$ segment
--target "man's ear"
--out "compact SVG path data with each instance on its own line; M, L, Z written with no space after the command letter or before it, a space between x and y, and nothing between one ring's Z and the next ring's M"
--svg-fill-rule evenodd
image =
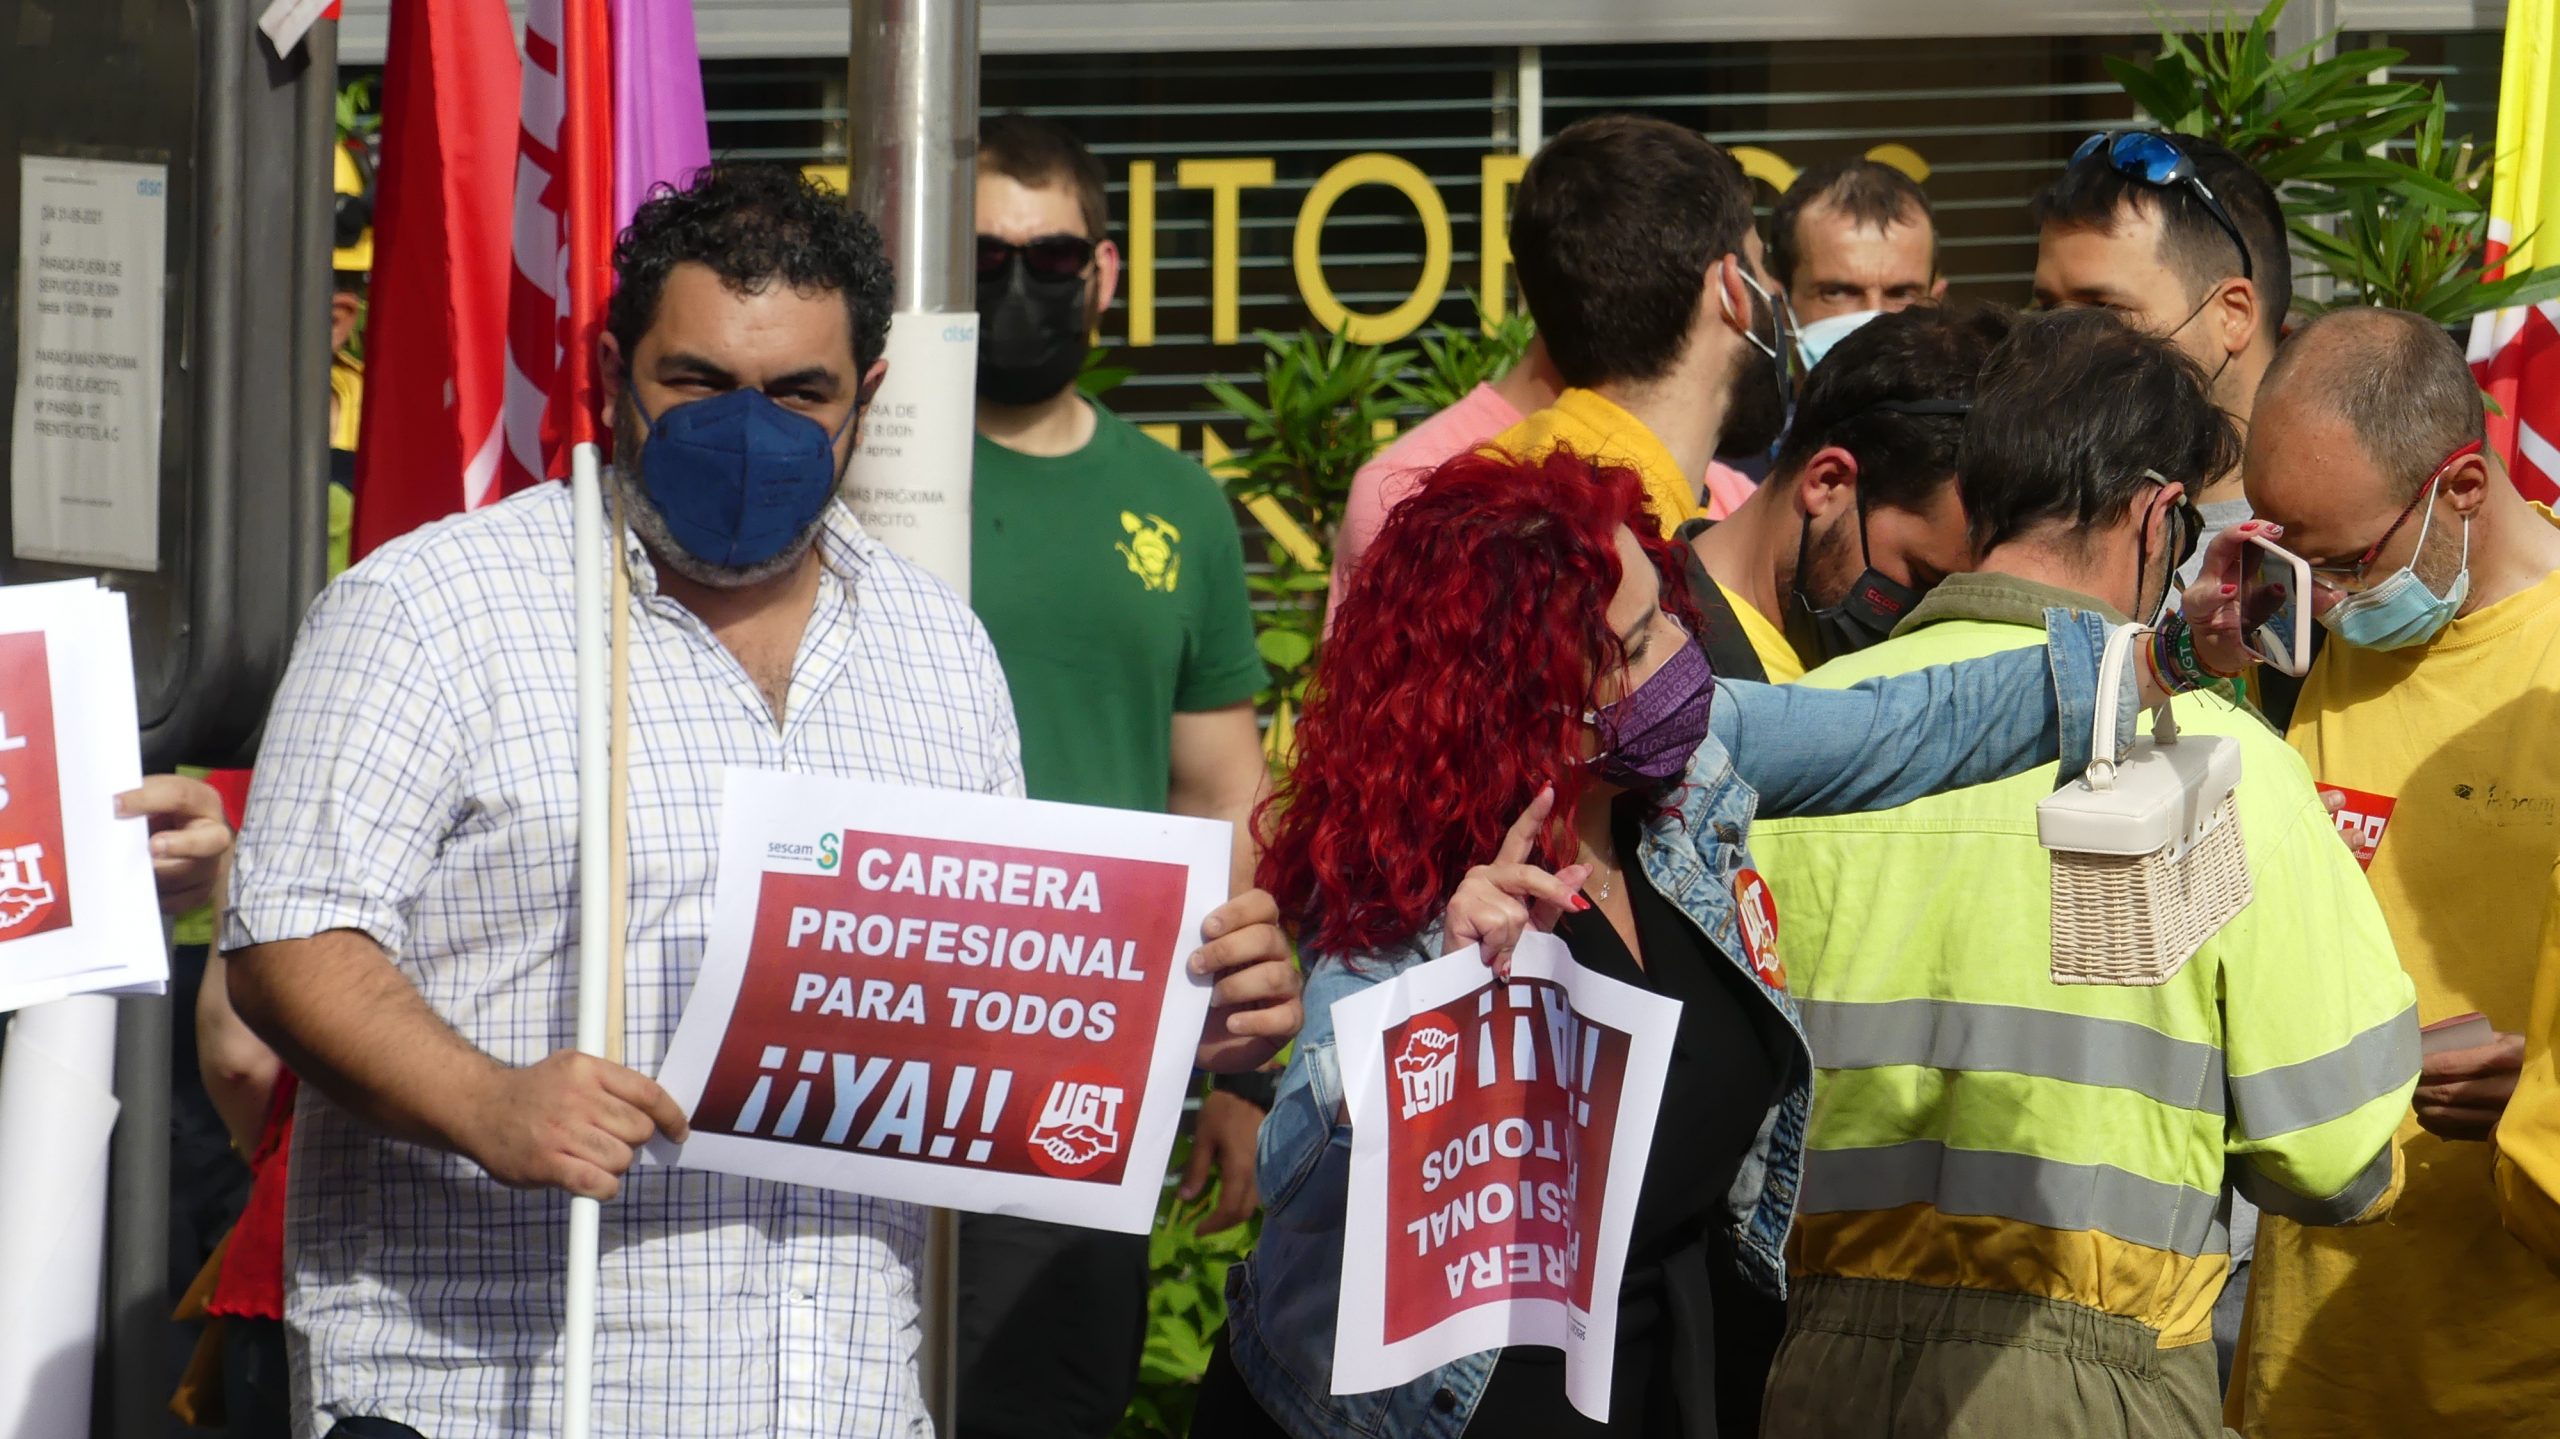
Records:
M848 465L850 455L860 447L870 411L888 372L888 362L885 356L873 361L863 374L856 390L856 417L847 434L849 447L846 453Z
M2476 513L2487 497L2492 476L2490 453L2484 450L2466 457L2448 470L2440 484L2442 491L2450 497L2458 514L2466 518Z
M1750 337L1754 320L1753 301L1755 297L1744 276L1739 255L1728 253L1711 263L1706 275L1706 281L1725 325L1739 336Z
M1948 279L1941 274L1933 280L1929 292L1929 296L1932 301L1942 301L1948 287Z
M1097 331L1099 317L1107 313L1116 296L1123 265L1123 257L1115 242L1105 239L1098 243L1095 254L1094 293L1093 305Z
M1839 446L1828 446L1815 453L1799 471L1795 483L1795 503L1800 512L1810 519L1823 519L1836 513L1847 513L1855 508L1857 494L1858 462L1854 454Z
M2227 353L2236 356L2246 351L2258 333L2260 313L2258 296L2253 281L2235 277L2226 281L2210 305L2218 326L2217 339Z
M629 369L617 338L608 330L600 330L597 339L597 368L600 397L608 413L618 404L629 382Z

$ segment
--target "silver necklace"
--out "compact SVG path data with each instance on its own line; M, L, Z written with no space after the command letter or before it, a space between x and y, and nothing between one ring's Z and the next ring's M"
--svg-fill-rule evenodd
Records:
M1600 861L1597 855L1586 847L1583 852L1585 858L1594 868L1600 872L1601 882L1595 896L1600 902L1607 902L1612 897L1616 875L1612 869Z

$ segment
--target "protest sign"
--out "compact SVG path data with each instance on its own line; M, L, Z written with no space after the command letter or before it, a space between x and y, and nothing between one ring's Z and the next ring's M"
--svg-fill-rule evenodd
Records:
M88 580L0 588L0 1012L84 993L165 988L167 965L145 821L115 816L114 796L141 783L139 736L125 600Z
M1222 822L735 769L726 776L718 888L704 963L658 1079L692 1119L688 1143L656 1148L682 1165L952 1207L1141 1233L1149 1229L1213 986L1187 971L1203 919L1228 893L1231 827Z
M1567 1398L1593 1421L1607 1422L1620 1282L1680 1004L1583 969L1555 937L1531 933L1513 953L1511 981L1499 983L1473 947L1416 968L1335 1003L1336 1050L1352 1131L1341 1305L1333 1367L1334 1393L1364 1393L1401 1384L1467 1355L1510 1345L1546 1345L1565 1351Z

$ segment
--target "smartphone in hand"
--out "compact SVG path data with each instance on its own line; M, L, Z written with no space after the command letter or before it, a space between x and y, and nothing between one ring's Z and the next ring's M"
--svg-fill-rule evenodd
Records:
M2250 651L2262 662L2290 676L2304 676L2310 664L2310 573L2307 561L2257 534L2247 535L2249 563L2243 572L2243 633Z
M2421 1027L2422 1058L2488 1044L2497 1037L2493 1024L2484 1014L2475 1011L2435 1022Z

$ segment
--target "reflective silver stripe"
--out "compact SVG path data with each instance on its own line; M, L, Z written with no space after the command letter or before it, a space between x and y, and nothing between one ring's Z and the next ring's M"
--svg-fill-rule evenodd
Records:
M2109 1166L2070 1164L2007 1152L1955 1149L1934 1141L1912 1141L1886 1147L1810 1151L1807 1156L1799 1212L1813 1214L1881 1211L1924 1202L1947 1214L1990 1216L2064 1231L2096 1231L2124 1241L2191 1257L2213 1251L2220 1194L2150 1179Z
M2170 1037L2134 1022L2059 1013L2025 1007L1923 999L1866 1003L1807 999L1800 1002L1804 1026L1819 1069L1853 1069L1909 1065L1964 1072L1997 1072L2131 1090L2168 1106L2223 1115L2223 1053L2213 1045Z
M2387 1142L2365 1168L2338 1193L2325 1199L2304 1196L2266 1175L2243 1157L2234 1157L2228 1175L2234 1187L2261 1209L2307 1225L2328 1226L2347 1224L2363 1214L2387 1189L2392 1177L2395 1146Z
M2267 1140L2339 1119L2412 1081L2420 1069L2421 1045L2414 1005L2329 1052L2300 1062L2229 1080L2239 1133L2250 1140Z

